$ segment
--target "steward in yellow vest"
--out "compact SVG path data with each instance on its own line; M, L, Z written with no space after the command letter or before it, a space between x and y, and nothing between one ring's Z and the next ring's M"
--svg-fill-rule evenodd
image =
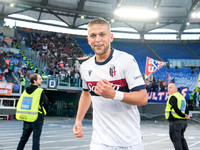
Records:
M200 108L200 92L198 92L198 96L199 106Z
M21 81L22 93L24 91L26 84L26 80L25 76L24 76Z
M34 64L32 62L30 65L30 69L32 70L34 68Z
M24 55L23 60L26 61L27 59L26 55L25 57Z
M189 150L188 147L187 143L184 137L184 133L187 127L187 119L190 119L189 114L188 116L189 112L188 107L187 107L185 98L179 93L177 88L175 84L174 83L170 83L168 86L168 93L171 95L168 100L166 106L165 113L165 117L168 121L169 119L169 132L170 138L172 142L175 149L176 150Z
M39 71L38 67L36 65L35 71L34 69L34 73L38 73Z
M165 111L165 117L168 121L170 115L172 115L173 118L180 119L185 119L185 115L181 115L183 114L185 114L186 105L186 101L184 97L178 92L173 93L171 96L170 95L168 102L167 100L167 105ZM173 96L177 99L176 104L177 102L177 107L181 112L182 114L179 113L180 115L178 115L172 106L173 104L174 103L169 101Z
M34 122L38 117L38 113L41 113L42 115L42 111L40 111L41 108L39 104L41 96L41 94L43 90L42 88L37 88L33 93L29 94L26 91L26 90L23 92L18 102L16 114L16 118L19 120L21 120L29 122Z
M20 149L24 149L25 145L31 134L33 131L34 139L33 137L34 148L36 149L40 149L40 137L42 130L44 115L46 115L46 112L43 106L48 106L48 100L42 88L38 88L38 86L41 86L42 82L42 80L39 74L34 73L30 75L30 79L31 85L28 87L26 89L21 95L17 104L16 115L16 119L25 121L24 122L23 127L23 131L22 136L18 145L17 150Z
M41 77L43 81L45 75L43 71Z
M16 47L16 49L20 49L20 46L17 42Z
M24 56L24 53L22 51L21 55L23 59Z

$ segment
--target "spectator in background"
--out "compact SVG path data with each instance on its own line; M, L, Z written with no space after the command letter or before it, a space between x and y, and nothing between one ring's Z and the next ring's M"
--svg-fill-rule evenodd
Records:
M80 74L79 76L78 70L75 70L74 78L74 82L75 86L77 86L78 88L79 84L79 80Z
M165 91L166 90L165 86L166 88L166 84L164 80L162 78L160 86L160 89L161 87L160 91Z
M1 72L0 77L0 82L3 82L3 76Z
M20 60L17 65L19 67L23 66L22 65L22 61Z
M193 100L194 107L196 107L197 101L197 93L194 89Z
M12 63L10 63L9 68L9 72L8 75L9 73L9 77L12 73L14 69L14 62Z
M152 91L156 91L154 92L158 91L158 82L157 84L156 79L154 79L152 83L151 90Z
M11 60L7 59L6 58L5 63L8 67L10 65L10 61Z
M8 67L7 65L4 65L4 70L3 74L4 74L6 80L7 80L8 72L9 72Z

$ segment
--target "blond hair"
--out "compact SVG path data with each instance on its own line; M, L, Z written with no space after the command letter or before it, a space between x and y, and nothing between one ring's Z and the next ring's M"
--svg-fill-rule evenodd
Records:
M103 24L108 25L108 26L110 30L110 23L106 20L103 18L98 18L91 20L88 24L88 28L93 25L98 24Z

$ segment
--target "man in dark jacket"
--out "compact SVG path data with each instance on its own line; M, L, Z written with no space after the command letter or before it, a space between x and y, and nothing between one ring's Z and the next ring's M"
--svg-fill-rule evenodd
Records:
M33 130L33 141L32 150L39 150L40 148L40 138L43 124L44 116L46 113L45 109L44 109L43 105L46 106L48 105L48 99L45 94L43 90L43 89L37 87L42 85L42 80L39 74L34 73L30 75L30 79L31 85L28 87L26 89L22 94L20 98L24 99L21 101L19 99L16 114L16 119L17 117L17 113L19 117L20 118L20 115L23 116L27 116L23 118L30 118L31 118L30 114L32 110L29 112L27 110L28 106L30 105L36 106L35 111L36 109L38 113L35 121L32 122L28 120L26 121L25 122L22 117L21 117L23 121L24 121L23 128L23 132L20 141L18 145L17 150L23 150ZM38 100L39 102L35 105L33 105L34 101L33 103L34 100ZM27 102L30 98L31 97L32 97L32 101L31 101L32 103ZM23 101L28 96L26 95L30 96L29 99L26 99L26 101ZM22 109L25 104L24 112L23 109ZM39 90L41 92L36 92ZM36 97L38 98L34 98L34 96ZM31 109L33 108L30 106Z

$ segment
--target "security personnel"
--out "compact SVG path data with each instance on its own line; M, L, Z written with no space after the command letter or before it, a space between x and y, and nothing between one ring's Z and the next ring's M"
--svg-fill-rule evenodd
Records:
M45 75L43 71L41 77L43 81Z
M198 96L199 106L200 108L200 93L199 91Z
M190 119L189 115L189 111L186 105L186 101L184 97L179 93L177 88L175 84L174 83L170 83L168 86L168 93L171 95L168 100L166 106L165 113L165 117L169 122L169 132L170 138L174 146L175 150L188 150L188 146L186 141L184 137L184 133L187 127L187 119Z
M189 96L191 101L193 101L193 97L194 95L192 91L189 91Z
M22 51L21 55L23 59L24 56L24 53Z
M25 62L27 59L27 58L24 54L23 59Z
M20 49L20 46L17 42L16 47L16 49Z
M22 51L20 48L19 53L21 56Z
M25 75L24 75L21 81L22 91L23 92L25 88L26 84L26 80Z
M26 62L28 70L31 70L30 65L31 64L29 59L27 59Z
M32 62L30 65L30 69L32 70L34 68L34 64Z
M193 97L194 95L192 91L189 91L189 97L190 99L188 103L189 110L193 110Z
M36 65L35 71L34 69L34 73L38 73L39 71L38 67Z
M29 57L26 61L27 65L27 67L30 63Z
M33 130L33 139L32 150L39 150L40 148L40 137L42 130L44 116L46 113L45 109L44 109L43 105L47 106L48 104L48 100L42 88L38 88L38 86L41 86L42 82L42 80L39 74L34 73L30 75L30 79L31 85L28 87L26 89L21 95L17 104L16 117L16 119L24 121L23 126L23 132L18 145L17 150L23 150Z

